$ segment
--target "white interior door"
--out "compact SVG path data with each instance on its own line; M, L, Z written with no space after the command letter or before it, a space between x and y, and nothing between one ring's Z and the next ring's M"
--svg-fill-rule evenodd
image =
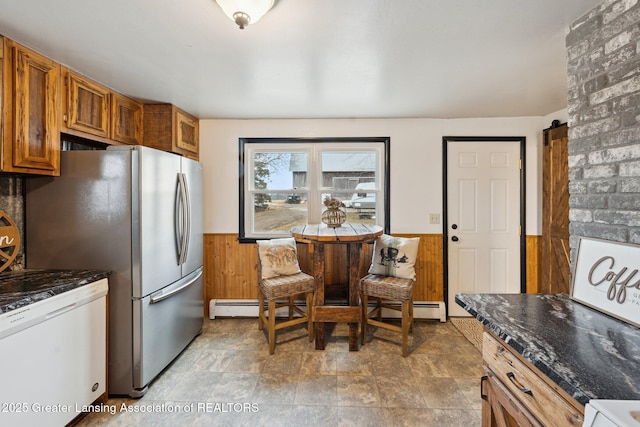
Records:
M467 312L455 303L455 293L520 293L520 141L447 141L447 174L448 280L448 316L468 316Z

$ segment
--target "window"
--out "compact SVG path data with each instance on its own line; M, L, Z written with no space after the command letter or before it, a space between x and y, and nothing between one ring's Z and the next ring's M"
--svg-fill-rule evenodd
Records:
M389 224L389 138L287 138L283 139L267 138L240 138L240 241L250 242L258 239L290 236L290 228L309 223L319 223L324 206L322 202L326 196L337 197L344 202L348 222L357 222L381 225L388 233Z

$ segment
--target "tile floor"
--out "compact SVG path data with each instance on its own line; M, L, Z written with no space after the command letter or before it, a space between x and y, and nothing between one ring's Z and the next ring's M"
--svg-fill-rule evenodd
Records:
M275 355L269 356L265 332L257 331L257 319L217 319L205 321L203 332L151 385L145 396L140 399L110 398L101 411L90 414L80 421L79 426L288 426L294 425L315 426L479 426L481 422L481 400L479 396L479 380L482 374L480 352L449 323L417 319L410 341L409 357L401 357L400 334L369 326L367 343L357 352L348 352L348 329L346 323L327 327L326 350L317 352L306 337L304 326L279 331Z

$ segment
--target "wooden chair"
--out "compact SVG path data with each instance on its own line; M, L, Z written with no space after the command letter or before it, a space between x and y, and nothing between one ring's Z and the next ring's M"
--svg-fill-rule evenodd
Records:
M309 341L313 341L313 327L312 314L313 295L315 287L315 279L311 276L302 272L295 274L264 278L262 274L262 264L258 250L258 261L259 329L262 330L265 325L268 331L269 354L274 354L275 350L276 336L275 332L280 329L300 324L307 323ZM276 310L281 307L288 307L288 320L276 322ZM306 311L296 304L295 297L302 294L306 295ZM265 315L265 299L268 304L267 312ZM298 313L301 317L294 318L294 313Z
M415 281L411 279L398 278L373 274L369 274L360 280L360 288L362 307L362 314L361 337L362 345L365 344L367 333L367 325L371 325L394 331L401 332L402 336L402 354L405 358L408 354L408 332L413 331L413 292ZM402 312L401 326L382 321L382 308L386 308ZM371 297L377 300L376 305L370 312L368 308L368 299ZM390 305L388 301L401 301L401 307Z

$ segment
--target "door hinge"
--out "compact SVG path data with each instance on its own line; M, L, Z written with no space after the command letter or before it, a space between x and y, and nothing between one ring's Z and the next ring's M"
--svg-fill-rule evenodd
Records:
M522 234L522 228L520 224L518 227L518 235L521 236Z
M522 159L519 159L518 162L518 167L521 171L522 169Z

